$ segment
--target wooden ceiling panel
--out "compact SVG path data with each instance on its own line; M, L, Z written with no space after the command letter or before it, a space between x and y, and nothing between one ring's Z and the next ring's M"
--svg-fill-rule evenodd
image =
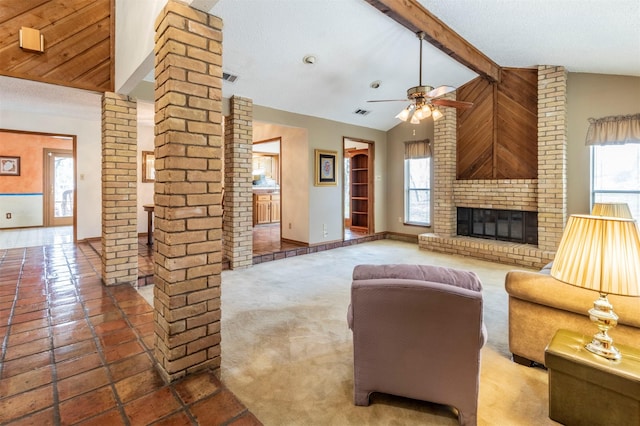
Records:
M0 74L10 76L103 92L113 90L114 0L2 0L0 8ZM45 53L24 52L19 46L19 31L22 26L40 30L44 37Z
M3 0L0 4L0 24L5 22L18 16L25 14L41 5L46 3L51 0Z

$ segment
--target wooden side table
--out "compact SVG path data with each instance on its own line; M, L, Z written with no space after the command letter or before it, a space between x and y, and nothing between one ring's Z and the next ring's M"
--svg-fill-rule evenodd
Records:
M148 223L147 244L152 246L153 242L153 221L154 209L154 205L143 205L143 209L148 213Z
M622 355L621 361L612 361L590 352L584 346L591 341L591 337L566 330L558 330L545 352L545 364L548 369L549 379L549 417L553 420L568 425L640 425L640 350L622 345L616 345Z

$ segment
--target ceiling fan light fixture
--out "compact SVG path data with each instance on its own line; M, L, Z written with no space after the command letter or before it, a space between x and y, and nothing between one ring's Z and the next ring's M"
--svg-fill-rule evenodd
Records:
M410 122L412 124L418 124L420 123L420 119L415 115L417 114L414 114L411 119Z
M442 112L439 109L435 108L434 109L432 112L432 116L434 121L436 121L440 119L444 116Z
M397 118L401 120L406 122L409 118L413 109L413 105L411 105L406 108L402 110L399 114L397 114L395 118Z
M422 118L421 119L427 118L431 116L432 114L432 109L430 105L426 104L422 106L419 111Z

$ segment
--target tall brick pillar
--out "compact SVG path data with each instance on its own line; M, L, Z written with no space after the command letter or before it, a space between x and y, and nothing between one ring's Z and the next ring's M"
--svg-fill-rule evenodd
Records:
M107 286L126 283L137 284L138 261L137 208L137 103L126 96L107 92L102 97L102 266L102 279Z
M220 367L220 306L222 214L221 202L222 176L222 92L222 20L176 1L170 0L156 20L155 52L156 98L155 152L156 158L154 255L155 353L161 373L168 382L194 371Z
M253 222L252 165L252 119L253 105L251 99L234 96L230 99L230 115L226 117L225 126L225 201L224 224L224 254L229 259L231 269L246 267L252 265L253 254L252 231Z
M433 190L433 218L432 223L433 233L442 236L456 236L456 208L454 200L454 184L456 177L456 167L457 121L455 108L439 108L444 115L441 119L434 122L434 140L431 145L434 169L433 173L434 179L432 186ZM444 98L455 99L454 95L450 94Z
M567 89L567 73L563 66L538 66L538 233L538 247L542 250L555 252L559 244L566 220L567 176L567 127L566 123Z

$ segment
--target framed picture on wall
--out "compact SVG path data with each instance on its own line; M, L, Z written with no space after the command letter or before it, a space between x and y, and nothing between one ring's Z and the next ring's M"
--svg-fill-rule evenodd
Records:
M315 150L315 186L336 186L337 184L336 172L337 158L337 151L331 151Z
M155 182L155 156L153 151L142 151L142 182Z
M20 176L20 156L0 156L0 176Z

